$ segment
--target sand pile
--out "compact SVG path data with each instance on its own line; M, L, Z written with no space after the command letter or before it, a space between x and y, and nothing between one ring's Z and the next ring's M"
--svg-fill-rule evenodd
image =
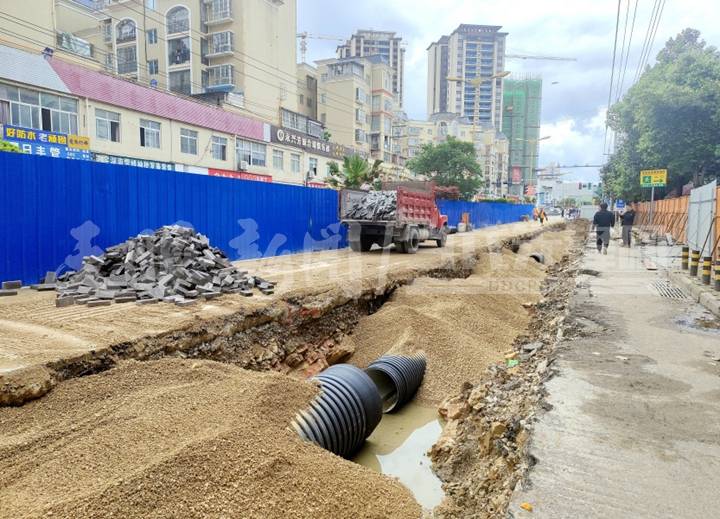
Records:
M520 256L525 257L534 252L541 252L545 257L545 263L548 265L559 262L563 256L567 254L572 243L574 232L567 230L562 231L551 231L543 233L531 241L521 244L518 254Z
M252 372L216 362L169 359L150 362L129 361L110 371L61 383L50 395L19 408L0 408L0 517L157 517L189 518L226 517L260 518L419 517L420 509L406 489L393 480L342 459L300 439L286 428L296 410L306 406L316 392L312 385L278 374Z
M413 284L397 289L388 302L377 312L362 319L351 335L345 339L348 347L356 349L351 362L364 368L372 361L387 352L398 353L424 351L428 362L426 375L417 397L420 402L428 404L439 404L445 397L458 391L464 381L476 382L488 366L504 359L504 355L512 346L517 337L525 332L530 321L527 306L538 301L546 267L521 252L516 254L504 249L502 252L483 255L468 279L447 280L427 278L416 279ZM568 250L571 232L546 233L523 247L544 252L551 262ZM545 239L545 234L560 235Z

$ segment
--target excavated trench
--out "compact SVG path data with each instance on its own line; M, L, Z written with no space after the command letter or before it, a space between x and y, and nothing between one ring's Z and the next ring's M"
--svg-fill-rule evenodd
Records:
M363 331L363 320L387 310L386 304L401 287L405 293L414 287L418 278L436 280L430 290L442 290L446 283L456 289L471 277L483 254L523 253L523 245L540 233L531 234L505 241L475 254L431 270L385 281L382 285L366 289L352 298L340 290L312 295L289 296L260 309L248 309L229 316L199 322L161 335L115 345L108 349L47 365L52 383L47 385L45 392L59 381L100 372L112 368L125 359L152 360L170 356L219 361L254 371L276 371L298 378L310 378L331 365L349 361L363 367L367 361L350 338ZM376 471L396 477L409 488L424 509L433 509L445 496L440 482L452 482L447 467L440 467L441 479L433 471L433 462L440 459L438 445L450 456L447 441L443 443L449 424L458 430L458 418L443 400L457 395L458 391L467 391L462 379L453 380L453 390L431 395L421 392L415 400L396 413L386 415L353 460ZM20 403L29 396L19 388L17 400L8 403ZM444 414L444 420L438 420L438 406ZM30 399L41 396L42 392L30 395ZM433 461L427 454L433 448Z

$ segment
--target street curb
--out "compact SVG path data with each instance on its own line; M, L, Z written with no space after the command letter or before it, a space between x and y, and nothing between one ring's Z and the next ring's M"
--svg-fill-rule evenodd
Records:
M710 287L700 283L700 281L689 276L689 274L683 271L670 271L668 274L669 279L675 284L682 288L685 292L689 293L694 301L702 305L715 315L720 317L720 292L716 291Z

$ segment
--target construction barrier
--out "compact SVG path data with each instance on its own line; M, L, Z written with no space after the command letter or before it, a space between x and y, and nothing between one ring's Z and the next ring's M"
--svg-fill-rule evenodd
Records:
M191 227L205 235L232 260L257 258L298 252L336 249L347 245L345 230L338 220L338 193L333 190L186 173L96 162L0 152L0 280L21 280L26 284L36 283L49 271L60 272L80 269L84 256L102 254L105 248L122 242L140 233L147 233L165 225L177 224ZM462 212L468 212L475 227L514 222L531 213L532 205L452 201L442 200L439 204L442 211L450 216L450 225L456 225Z
M467 212L469 221L475 229L494 225L521 221L524 216L532 217L533 204L518 204L498 202L475 202L444 200L437 201L440 212L448 216L448 225L455 226L464 221L463 214Z
M653 231L663 234L669 233L676 242L682 243L686 243L686 232L688 217L689 196L683 196L677 198L655 201L653 211ZM636 205L636 213L635 225L648 230L650 226L650 202L641 202Z

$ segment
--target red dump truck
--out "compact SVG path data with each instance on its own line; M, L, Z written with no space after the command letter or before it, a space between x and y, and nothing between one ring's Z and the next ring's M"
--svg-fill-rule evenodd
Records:
M352 251L369 251L374 243L384 248L394 243L399 251L411 254L416 253L420 243L429 240L435 241L438 247L445 247L448 231L447 216L441 214L435 202L434 184L428 183L414 182L404 183L384 183L382 191L362 191L345 189L340 192L339 215L340 221L348 228L348 240Z

